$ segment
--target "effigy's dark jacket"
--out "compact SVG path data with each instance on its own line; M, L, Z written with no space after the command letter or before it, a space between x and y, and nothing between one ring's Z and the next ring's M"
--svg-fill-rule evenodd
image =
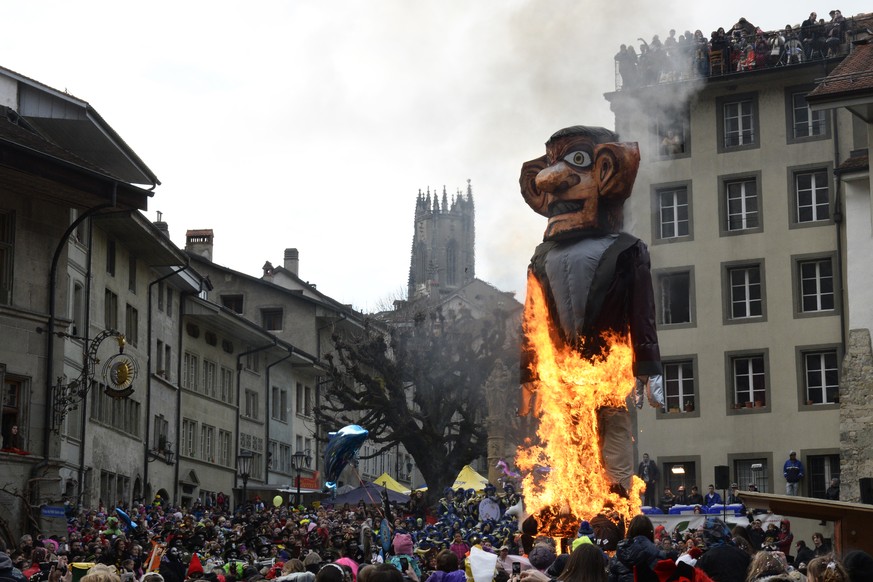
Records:
M634 357L633 369L635 376L648 376L662 373L656 329L656 317L650 269L650 259L646 245L640 240L626 233L541 242L532 257L529 271L543 287L550 316L563 343L575 346L590 358L597 355L605 348L602 338L602 332L612 331L622 335L630 334ZM521 380L527 382L534 380L530 365L535 354L526 340L523 346ZM597 262L591 277L591 261Z

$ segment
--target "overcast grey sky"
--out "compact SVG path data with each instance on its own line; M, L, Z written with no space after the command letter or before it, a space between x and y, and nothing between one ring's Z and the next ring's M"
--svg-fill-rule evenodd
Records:
M255 276L266 260L281 265L286 246L300 249L300 276L338 300L368 311L406 289L414 207L418 189L459 190L471 179L477 207L477 276L523 299L526 262L541 237L545 220L528 209L517 190L520 164L544 153L543 143L557 128L577 124L614 126L604 93L614 89L613 57L620 45L676 30L728 28L742 16L767 31L803 21L813 9L823 18L834 7L848 16L870 10L859 0L833 6L804 1L758 3L753 11L736 3L668 0L598 2L566 0L374 0L213 2L90 2L6 0L0 65L89 102L162 180L149 207L148 218L162 211L176 245L183 246L186 229L212 228L215 232L215 262Z

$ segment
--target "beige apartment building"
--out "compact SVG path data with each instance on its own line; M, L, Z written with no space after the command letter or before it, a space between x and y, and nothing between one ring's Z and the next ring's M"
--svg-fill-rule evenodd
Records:
M838 169L856 150L867 147L867 127L845 109L813 111L804 97L852 50L850 34L838 53L795 64L770 63L765 67L733 71L730 67L705 76L687 71L672 75L654 85L626 87L607 94L621 140L639 142L641 163L632 198L625 204L625 229L645 240L650 249L667 404L663 410L643 409L637 416L637 449L657 461L661 476L658 488L698 485L704 493L707 485L716 482L716 467L728 467L729 480L744 489L753 483L761 492L786 493L782 467L793 449L807 469L799 494L823 498L831 477L840 476L841 367L847 339L845 214Z

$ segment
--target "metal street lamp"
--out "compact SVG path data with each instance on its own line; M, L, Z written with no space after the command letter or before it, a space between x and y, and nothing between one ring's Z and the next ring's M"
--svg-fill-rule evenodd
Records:
M300 477L303 467L309 468L311 464L312 458L310 449L305 449L302 451L298 451L293 454L291 458L292 468L296 471L297 475L296 479L297 483L295 502L295 506L299 506L301 502L301 490Z
M237 456L237 467L239 475L242 478L243 488L242 500L243 506L247 503L247 483L250 475L253 458L253 453L249 450L242 450Z

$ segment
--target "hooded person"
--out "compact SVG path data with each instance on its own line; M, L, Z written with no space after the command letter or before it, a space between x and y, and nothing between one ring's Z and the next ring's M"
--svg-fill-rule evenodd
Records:
M421 576L421 571L417 560L414 556L414 547L412 537L406 533L396 533L392 542L392 547L395 553L386 561L399 570L402 574L405 573L404 560L408 566L412 567L416 575L420 580Z
M786 557L789 557L792 549L793 535L790 522L787 518L783 518L780 522L780 525L775 544L778 550L784 553Z
M9 555L2 551L0 551L0 579L9 580L12 582L27 582L28 580L19 569L14 566Z
M184 582L186 575L186 567L181 558L180 549L172 545L165 553L162 559L158 570L166 582Z
M201 561L197 553L193 554L186 572L186 578L190 579L193 578L199 578L203 577L204 571Z

